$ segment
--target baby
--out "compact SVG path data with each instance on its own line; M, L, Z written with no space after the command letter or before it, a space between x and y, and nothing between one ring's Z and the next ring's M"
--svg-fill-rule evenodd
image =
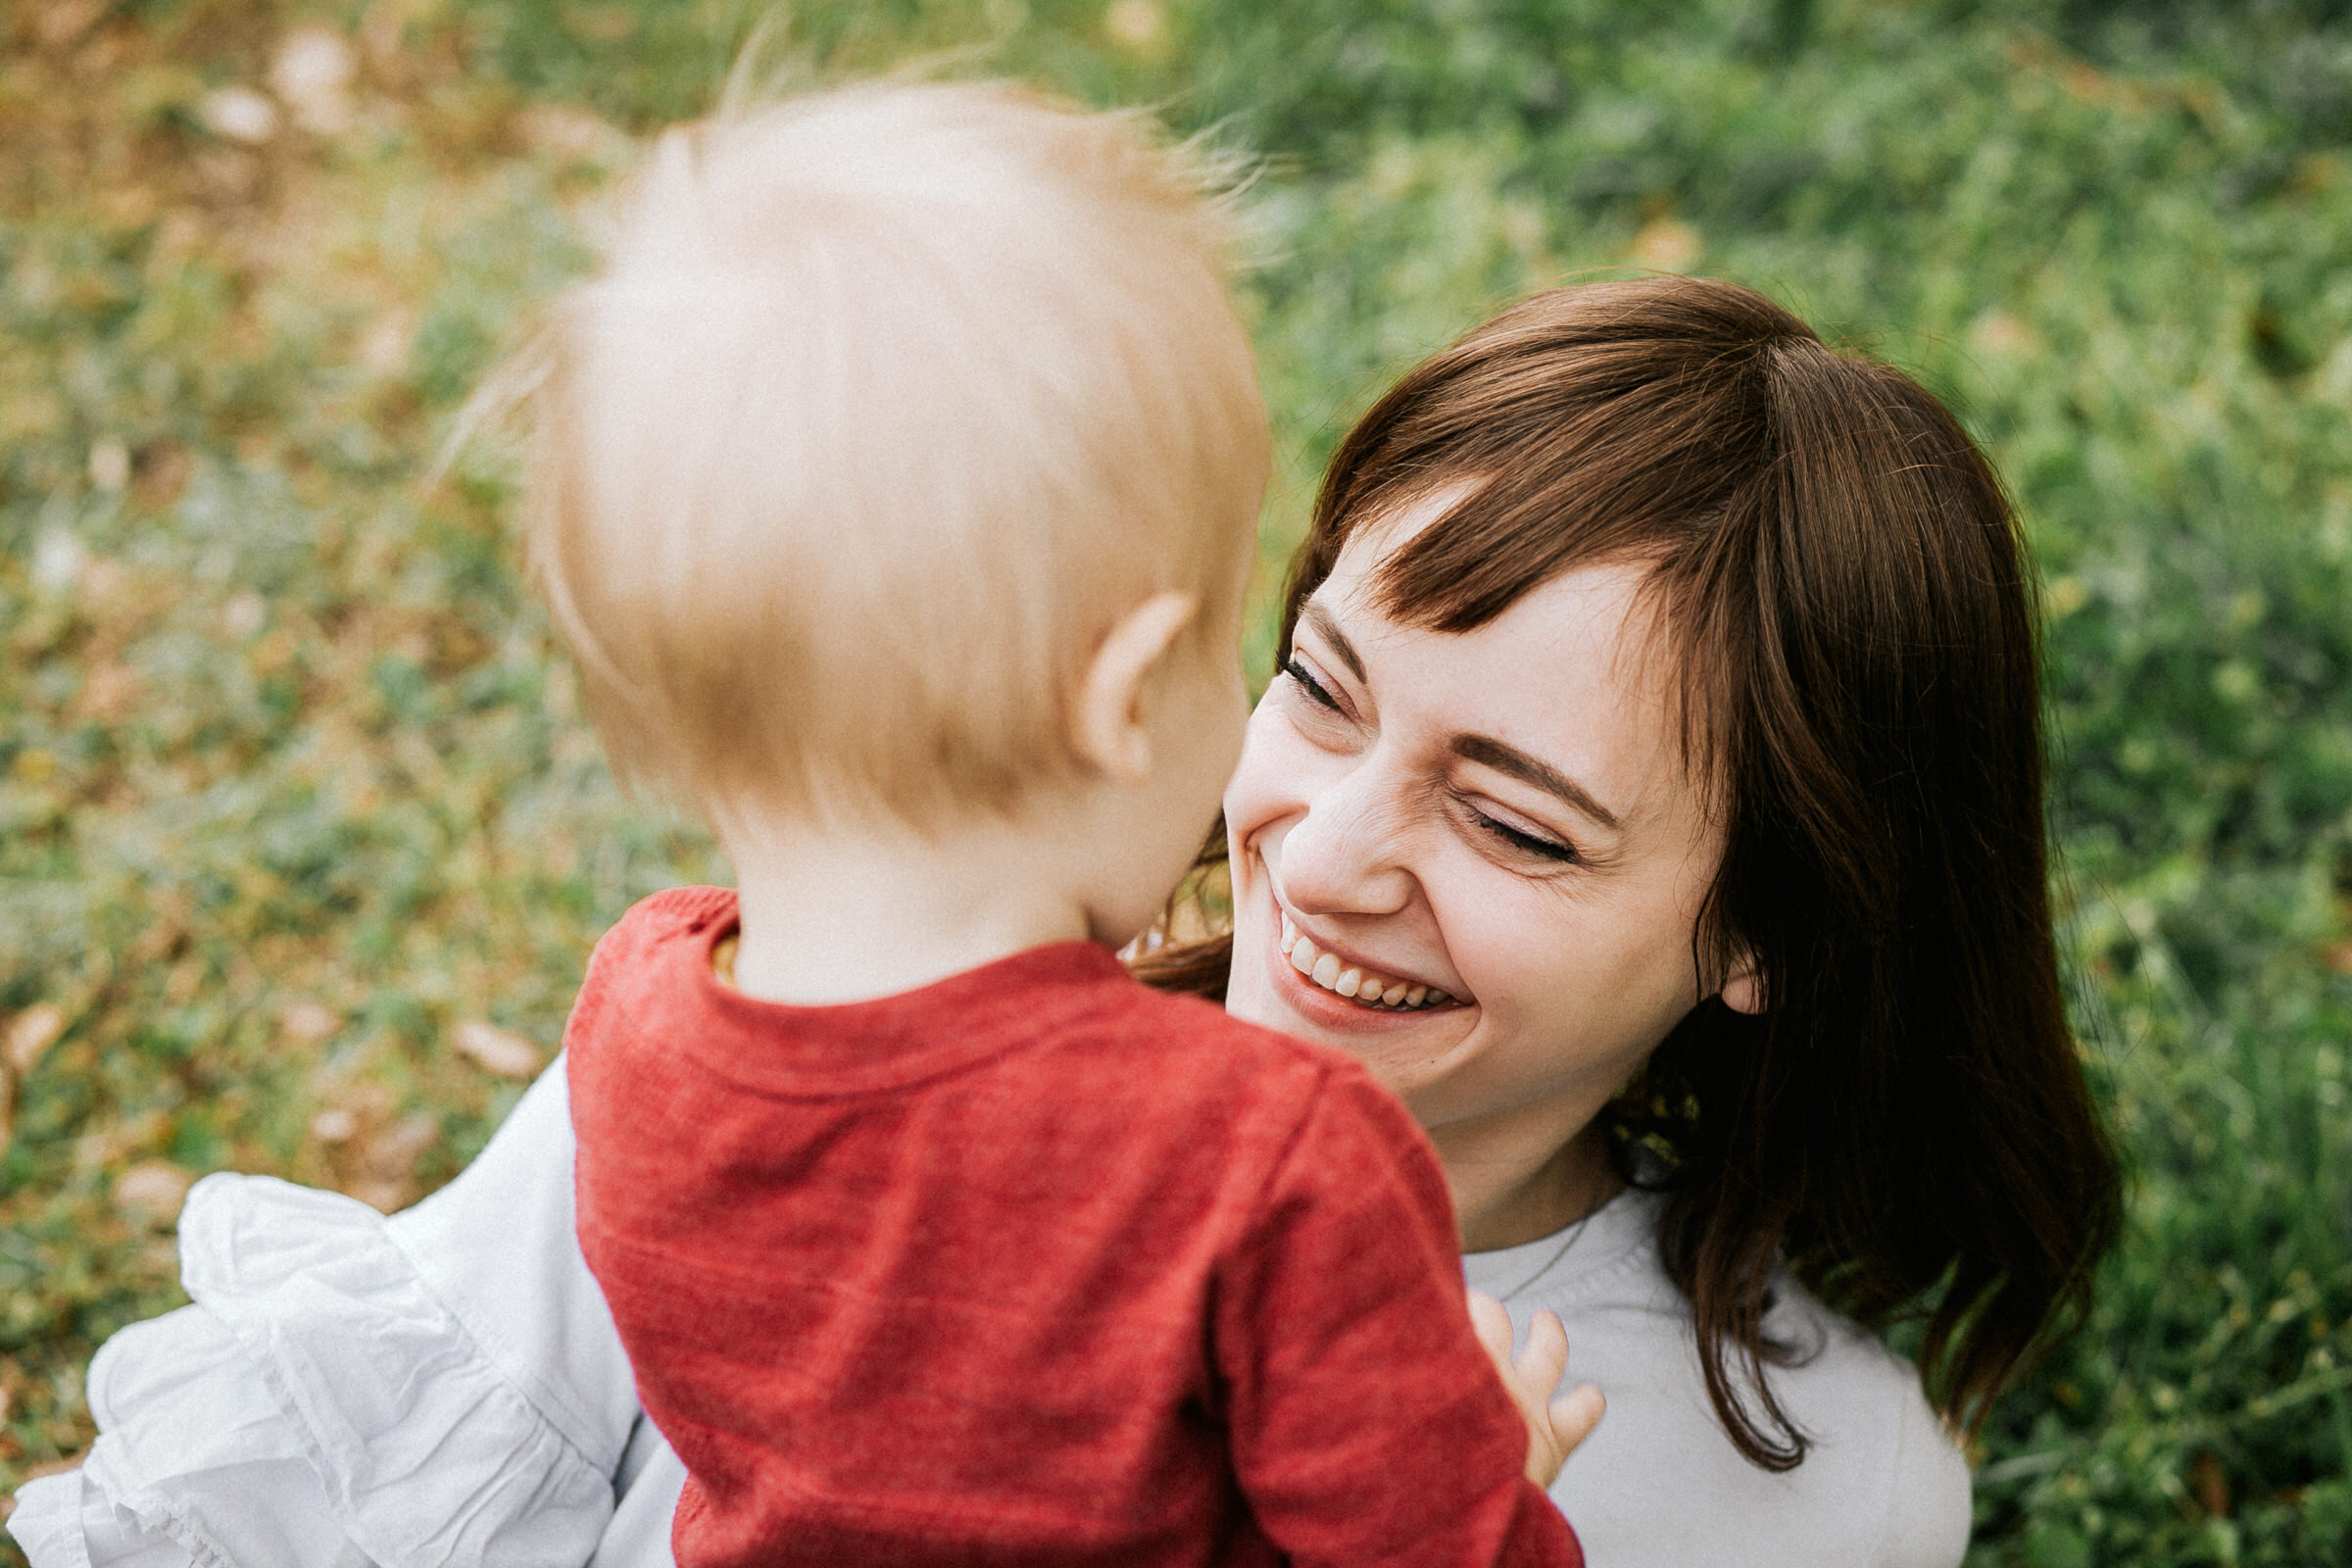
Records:
M598 947L567 1029L580 1238L635 1367L642 1402L691 1472L673 1530L680 1564L1580 1563L1576 1540L1542 1489L1597 1413L1590 1396L1550 1402L1566 1350L1554 1319L1514 1364L1506 1326L1472 1331L1443 1175L1405 1111L1350 1060L1135 984L1112 955L1153 919L1212 820L1246 716L1235 648L1270 444L1250 352L1225 291L1220 217L1197 171L1130 117L1081 113L1000 87L929 85L850 88L668 132L630 190L601 270L561 301L545 340L528 514L533 572L579 663L593 718L619 773L700 810L737 870L739 890L673 890L634 907Z

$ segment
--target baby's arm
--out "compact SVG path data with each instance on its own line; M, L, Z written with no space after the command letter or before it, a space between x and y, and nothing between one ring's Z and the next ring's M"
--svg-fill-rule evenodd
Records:
M1293 1562L1305 1565L1422 1564L1446 1568L1582 1563L1575 1537L1542 1488L1593 1418L1593 1395L1575 1394L1551 1405L1566 1348L1556 1324L1514 1362L1507 1328L1485 1348L1469 1318L1445 1182L1425 1140L1396 1102L1352 1066L1336 1070L1267 1186L1257 1225L1217 1281L1214 1335L1236 1474L1263 1530Z

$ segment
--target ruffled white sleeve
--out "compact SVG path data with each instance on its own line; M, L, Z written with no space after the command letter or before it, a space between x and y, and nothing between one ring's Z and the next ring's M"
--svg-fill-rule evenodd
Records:
M561 1060L529 1092L478 1160L443 1192L389 1221L355 1200L264 1178L217 1175L196 1184L179 1222L183 1281L195 1305L117 1334L92 1362L88 1390L100 1436L81 1469L25 1486L9 1526L36 1568L448 1568L486 1563L584 1568L665 1568L676 1463L641 1420L627 1361L572 1234L572 1135Z

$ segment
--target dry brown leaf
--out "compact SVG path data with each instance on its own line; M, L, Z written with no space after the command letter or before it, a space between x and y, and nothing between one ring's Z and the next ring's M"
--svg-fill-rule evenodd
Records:
M184 448L169 443L158 443L143 450L133 461L133 496L142 506L161 511L176 504L193 470L193 461ZM182 210L165 218L160 243L169 246L178 242L191 249L200 241L203 224L202 215Z
M247 591L230 598L222 609L220 623L223 636L232 641L243 642L259 630L267 616L267 606L260 596Z
M334 1145L348 1142L358 1131L360 1119L350 1110L338 1107L331 1107L320 1111L311 1120L310 1129L311 1136L322 1144Z
M542 105L525 110L517 118L517 125L524 138L536 149L577 162L613 161L626 154L630 144L624 132L592 112L575 106Z
M152 1160L136 1164L117 1178L114 1188L114 1202L126 1218L154 1229L164 1229L175 1222L193 1179L188 1173L166 1161Z
M2015 316L1997 309L1987 309L1970 323L1969 340L1971 348L1979 354L1993 358L2011 358L2026 354L2034 347L2034 336L2030 328Z
M4 1053L6 1063L18 1076L29 1074L64 1031L67 1021L63 1008L53 1004L41 1004L25 1009L13 1019L7 1031Z
M314 999L300 998L287 1003L280 1008L278 1019L281 1031L290 1040L301 1045L317 1045L332 1037L343 1025L339 1014Z
M96 722L110 724L130 716L137 709L143 696L143 681L136 670L118 661L100 664L91 670L85 679L79 702L79 711Z
M357 351L361 363L377 375L388 378L400 374L408 365L415 328L414 314L402 307L394 307L384 312L357 342Z
M134 1153L159 1144L168 1131L170 1116L160 1108L151 1108L110 1126L103 1126L76 1139L74 1146L75 1174L86 1176L114 1166Z
M523 1080L535 1077L543 1064L540 1049L523 1035L499 1028L482 1020L466 1020L458 1025L454 1035L456 1050L488 1071L506 1078Z
M1630 258L1639 266L1662 272L1680 272L1689 268L1702 252L1703 243L1697 231L1688 224L1670 218L1660 218L1646 224L1635 237L1629 251Z
M118 437L108 436L94 443L88 453L87 467L92 484L100 490L111 494L120 492L127 486L131 472L131 455L125 443Z
M418 1158L440 1139L440 1119L429 1113L417 1111L368 1136L360 1152L359 1161L368 1176L385 1180L404 1179L411 1175Z
M270 140L278 131L280 119L278 108L269 97L247 86L229 85L208 94L198 105L198 120L207 129L230 141L247 145L257 145Z
M1150 52L1163 42L1166 34L1165 16L1156 0L1118 0L1104 11L1102 22L1103 30L1113 42L1132 50Z
M291 30L274 50L270 69L270 81L278 98L291 108L297 123L319 134L338 134L350 127L354 116L348 90L358 68L358 54L347 39L331 28L308 24Z
M402 85L413 73L413 65L406 46L408 20L405 7L390 0L374 0L363 16L359 29L361 42L371 70L378 78L391 85Z
M35 36L44 44L52 48L64 48L75 42L101 16L107 8L104 0L56 0L40 12L34 24Z

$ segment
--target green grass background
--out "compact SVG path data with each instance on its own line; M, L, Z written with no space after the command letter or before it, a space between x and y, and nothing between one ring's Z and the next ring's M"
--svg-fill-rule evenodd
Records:
M2134 1167L2129 1229L2085 1332L2001 1405L1979 1454L1976 1564L2352 1562L2352 1120L2344 1092L2352 1007L2352 19L2343 3L1374 0L870 0L800 7L779 51L816 74L873 71L932 52L1107 103L1143 101L1271 160L1252 203L1260 263L1243 285L1282 444L1252 649L1264 665L1266 589L1332 441L1388 377L1517 293L1596 268L1689 270L1746 281L1913 370L1954 401L2015 487L2045 576L2067 942L2085 1050ZM478 1149L553 1044L593 936L640 893L717 870L700 837L619 802L578 718L571 681L515 581L509 471L489 451L425 483L458 404L548 289L579 266L596 197L646 129L705 106L758 15L713 0L7 1L0 23L0 995L13 1123L0 1162L0 1488L87 1444L79 1370L105 1334L177 1301L169 1217L187 1177L220 1167L278 1172L397 1205L445 1179ZM299 71L306 26L340 39L354 71L340 91ZM222 90L258 92L276 128L256 139Z

